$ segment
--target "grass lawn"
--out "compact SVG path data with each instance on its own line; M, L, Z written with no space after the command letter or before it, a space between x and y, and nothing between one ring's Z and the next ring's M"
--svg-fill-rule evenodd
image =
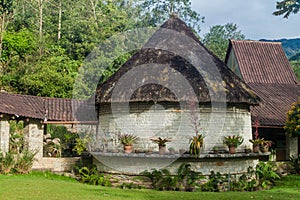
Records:
M136 199L140 200L155 199L170 199L174 200L178 199L182 200L193 199L230 199L234 200L261 199L276 199L280 200L293 199L300 199L300 176L296 176L296 175L285 177L280 181L277 184L273 189L267 191L251 192L226 192L220 193L198 192L166 192L150 190L127 189L125 190L113 188L94 186L83 184L69 178L45 173L35 172L29 175L10 175L8 176L0 175L0 200L15 200L19 199L30 200L38 199L61 200L69 200L86 199L91 200L95 199L108 200L120 200L129 199L133 200Z

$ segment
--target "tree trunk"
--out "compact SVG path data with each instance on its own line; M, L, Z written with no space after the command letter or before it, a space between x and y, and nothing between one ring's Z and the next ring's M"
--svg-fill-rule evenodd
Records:
M58 41L59 42L61 38L61 30L62 16L62 0L60 0L59 3L59 9L58 24L58 33L57 37Z
M43 39L43 0L38 0L39 14L39 53L41 57L43 50L43 41L42 43Z
M2 47L4 35L5 30L5 26L6 14L4 11L1 17L1 28L0 32L1 30L0 41L0 58L2 55Z

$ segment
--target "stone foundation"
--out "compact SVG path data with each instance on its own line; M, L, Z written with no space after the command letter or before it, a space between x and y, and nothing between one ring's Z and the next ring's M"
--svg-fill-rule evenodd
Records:
M91 153L95 157L93 162L97 167L99 171L116 174L122 174L137 175L141 172L145 170L150 171L153 169L158 169L165 168L169 169L171 173L176 174L178 167L183 163L190 163L193 171L200 172L204 175L209 175L211 171L218 172L224 175L229 174L240 174L247 173L249 167L255 167L259 161L259 157L264 156L268 156L269 154L244 153L230 154L201 154L199 158L193 157L187 154L181 155L166 155L150 154L152 155L143 154L101 153Z
M75 163L79 161L80 157L65 158L61 158L43 157L34 162L32 169L35 170L48 170L54 172L70 172Z

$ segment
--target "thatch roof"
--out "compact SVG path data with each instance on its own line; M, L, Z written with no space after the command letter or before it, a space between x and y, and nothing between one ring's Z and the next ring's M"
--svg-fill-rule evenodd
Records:
M259 103L259 98L246 86L244 82L229 69L225 63L220 60L205 48L193 32L183 21L178 18L173 16L159 28L148 41L141 50L136 53L113 75L105 82L98 86L96 96L96 103L110 103L110 102L126 100L126 96L130 95L129 102L146 101L153 101L157 102L168 101L175 102L189 100L190 93L180 81L176 82L176 78L172 78L172 76L178 77L178 73L188 81L199 102L207 103L221 99L224 93L226 103L242 104L240 103L253 104ZM124 88L118 91L117 95L119 99L113 98L115 88L120 86ZM142 81L143 85L135 84L131 89L130 85ZM125 76L128 81L123 83ZM220 80L214 78L220 76ZM177 96L179 92L183 96ZM158 71L157 75L154 71Z

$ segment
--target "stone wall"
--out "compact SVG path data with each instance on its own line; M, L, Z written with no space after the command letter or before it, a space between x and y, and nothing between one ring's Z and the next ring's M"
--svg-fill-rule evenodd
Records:
M298 138L292 138L288 136L286 136L286 149L287 147L286 156L287 160L292 156L297 156L298 154Z
M10 128L9 119L7 116L4 116L0 118L0 151L3 152L8 152L9 148L9 132Z
M75 164L80 158L80 157L61 158L44 157L39 159L34 163L34 164L32 169L37 170L48 170L54 172L69 172Z
M28 144L29 150L36 152L35 158L37 161L43 158L43 143L44 127L40 120L30 119L28 121L24 122L24 132L25 138ZM36 162L35 160L34 164L34 166Z
M150 138L157 137L166 137L171 138L172 142L166 144L169 147L174 147L177 151L180 149L188 149L191 136L195 135L193 124L191 122L191 116L190 111L180 108L180 105L175 103L163 103L159 104L143 103L132 103L127 113L126 111L125 104L118 107L119 112L112 114L110 105L101 105L99 116L100 121L97 136L98 142L105 141L105 144L98 144L99 149L104 146L114 149L118 144L117 134L130 133L138 136L141 139L135 147L137 149L148 149L157 150L157 145L151 142ZM228 148L223 145L223 136L228 135L240 135L244 137L244 144L236 150L241 151L247 148L253 148L248 139L252 139L251 116L248 107L242 106L228 106L224 111L220 109L212 109L208 106L200 105L197 111L200 122L200 132L205 135L204 144L205 142L204 152L210 152L214 146L224 150Z
M95 158L93 162L97 167L99 171L102 171L115 174L120 174L137 175L146 170L149 171L153 169L160 169L165 168L169 169L171 173L176 174L177 170L182 163L187 163L191 164L191 168L193 171L200 172L204 175L209 175L211 171L218 172L224 175L229 174L238 174L247 173L249 167L254 167L258 164L259 160L259 156L268 156L268 154L261 155L253 153L245 154L247 153L227 154L201 154L199 158L195 158L188 155L172 155L155 155L131 154L127 155L123 154L105 154L99 153L103 155L94 155ZM106 163L106 165L98 161L101 160ZM109 159L110 165L107 165Z

